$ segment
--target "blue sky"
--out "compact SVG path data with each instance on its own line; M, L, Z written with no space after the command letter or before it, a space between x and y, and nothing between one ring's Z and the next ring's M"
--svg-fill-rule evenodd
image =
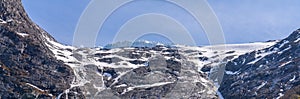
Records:
M208 0L209 4L215 12L221 24L224 31L225 38L227 43L243 43L260 41L264 41L283 38L287 36L294 30L300 28L300 12L299 14L300 6L297 4L300 4L300 0ZM35 22L43 28L53 36L57 40L62 43L67 44L72 44L73 34L80 16L88 4L90 0L23 0L24 5L27 12L34 22ZM131 12L136 10L145 9L143 6L148 4L140 4L140 6L136 6L129 9L128 7L120 10L116 15L110 18L111 22L108 21L104 26L110 27L114 29L106 29L104 37L98 37L98 44L101 45L108 43L112 38L117 28L116 28L115 24L119 22L113 20L118 20L133 14L126 14L126 11ZM163 12L176 13L177 15L171 17L186 18L186 23L191 22L192 25L191 20L187 19L189 14L183 11L179 11L174 8L174 10L164 9L157 9L148 10L155 12L159 11ZM209 43L205 37L204 33L200 33L199 37L197 44L202 45L206 45ZM151 35L147 35L142 37L145 39L150 39L157 38L154 40L166 41L164 37L160 37L160 39L157 39L160 36ZM199 26L191 25L190 28L198 27ZM153 4L161 4L158 2ZM100 8L99 10L100 14L101 12Z

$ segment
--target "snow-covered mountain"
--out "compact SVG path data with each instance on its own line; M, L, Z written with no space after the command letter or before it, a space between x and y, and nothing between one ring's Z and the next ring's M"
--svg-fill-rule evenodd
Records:
M72 97L76 96L83 97L96 97L100 98L109 97L134 98L139 98L143 97L148 98L152 97L161 98L189 98L193 97L212 98L217 97L216 94L217 89L214 85L212 81L209 80L208 75L211 68L225 62L238 58L239 55L249 52L269 47L275 44L277 41L269 42L261 42L245 44L235 44L211 46L200 47L196 47L177 45L170 47L159 45L152 47L131 47L108 49L104 48L77 48L69 46L65 46L50 40L49 39L47 44L51 51L54 53L58 60L62 60L65 64L71 66L74 72L75 76L70 88L66 90L59 96L65 96ZM192 93L187 90L192 90L196 90ZM161 89L161 87L167 88L169 90ZM226 49L222 49L222 46L226 46ZM77 92L79 88L82 93ZM159 93L151 93L157 91Z
M158 46L150 48L145 47L141 48L116 48L108 50L109 49L93 48L76 48L68 46L64 46L58 43L51 41L47 44L51 50L56 55L57 59L62 60L67 65L71 66L74 72L75 76L70 88L61 93L58 97L79 97L102 98L179 98L190 98L194 97L203 98L217 98L216 90L217 89L204 73L199 73L196 66L193 62L187 61L187 57L181 55L181 53L177 48L173 48L162 46Z
M221 85L220 90L224 97L229 98L250 98L254 97L261 98L272 98L276 97L279 98L285 95L284 99L285 98L292 97L292 95L297 95L295 96L299 98L300 70L300 30L296 30L288 37L284 39L272 46L264 49L254 51L241 55L237 58L231 61L226 64L226 72L230 72L225 74L223 81Z
M16 98L71 99L83 98L106 99L138 99L142 98L167 99L195 99L202 98L207 99L226 98L282 98L299 97L299 68L300 64L299 59L299 54L300 30L295 31L287 38L279 41L259 42L243 44L232 44L208 46L201 47L178 45L168 46L154 42L140 41L132 43L128 42L121 42L109 45L103 48L78 48L61 44L57 42L47 33L30 20L24 10L21 4L21 0L0 0L0 93L1 99Z

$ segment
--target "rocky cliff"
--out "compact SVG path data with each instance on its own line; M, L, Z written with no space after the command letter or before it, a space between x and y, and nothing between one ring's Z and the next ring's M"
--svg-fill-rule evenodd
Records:
M23 98L36 97L41 98L57 96L61 92L70 87L70 84L74 76L72 71L69 66L63 64L63 62L59 61L55 58L53 54L43 42L45 42L45 37L54 40L48 34L29 19L26 13L21 4L21 0L0 0L0 95L2 99L13 98Z

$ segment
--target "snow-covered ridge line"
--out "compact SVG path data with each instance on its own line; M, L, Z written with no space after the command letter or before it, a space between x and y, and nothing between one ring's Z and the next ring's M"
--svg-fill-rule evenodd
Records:
M271 42L257 42L253 43L237 44L236 44L217 45L198 47L189 46L175 45L179 48L183 55L190 58L187 60L191 61L196 64L199 68L200 69L204 66L217 66L221 64L223 60L224 61L229 61L234 59L241 55L254 51L256 51L262 49L267 48L276 44L279 41L275 41ZM193 51L189 53L185 53L188 51ZM228 60L224 60L225 58ZM200 62L199 60L200 58Z

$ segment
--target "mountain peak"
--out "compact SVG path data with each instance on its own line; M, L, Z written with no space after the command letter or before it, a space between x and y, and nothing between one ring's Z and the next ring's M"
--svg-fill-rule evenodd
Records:
M0 12L1 10L0 17L0 23L1 29L5 29L9 31L12 31L21 37L25 37L24 36L23 34L27 34L27 37L28 35L30 39L33 39L37 41L46 41L42 38L45 37L46 37L50 39L51 40L55 41L56 40L47 33L47 32L42 29L30 19L25 10L22 4L21 0L0 0Z

